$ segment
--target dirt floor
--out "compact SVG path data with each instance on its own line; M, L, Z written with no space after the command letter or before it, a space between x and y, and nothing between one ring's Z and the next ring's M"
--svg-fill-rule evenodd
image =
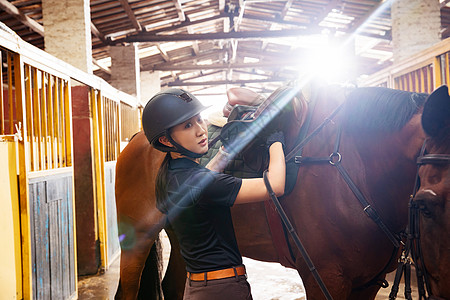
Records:
M248 274L248 280L252 289L253 298L256 300L302 300L306 299L306 294L301 279L296 271L291 269L285 268L277 263L270 263L253 260L248 258L244 258L244 263L246 266ZM79 299L92 299L105 300L114 299L114 295L118 284L119 266L119 259L117 259L104 274L93 276L79 278L78 289ZM163 255L166 262L169 256L170 247L167 243L166 237L163 236ZM390 287L386 289L381 289L375 300L387 299L390 292ZM405 299L403 296L405 285L401 284L397 299ZM392 272L387 277L391 287L394 276ZM413 299L417 298L417 289L413 287ZM413 282L414 287L416 282Z

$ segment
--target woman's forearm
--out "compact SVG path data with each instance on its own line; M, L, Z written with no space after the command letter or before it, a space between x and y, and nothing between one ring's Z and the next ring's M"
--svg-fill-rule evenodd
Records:
M284 194L285 184L286 170L285 161L285 157L282 144L279 142L275 142L270 146L269 151L270 159L268 169L268 175L267 173L268 178L273 190L278 197Z
M212 171L219 172L223 172L223 171L228 163L231 159L231 154L228 153L224 151L222 145L219 149L219 151L214 157L206 166L206 168Z

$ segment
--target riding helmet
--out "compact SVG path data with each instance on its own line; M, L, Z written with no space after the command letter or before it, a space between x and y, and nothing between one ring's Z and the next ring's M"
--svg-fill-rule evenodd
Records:
M197 115L208 107L202 105L200 101L192 94L182 89L174 88L169 88L169 89L159 92L150 99L143 110L142 123L145 134L149 142L157 149L164 152L174 151L193 156L192 153L183 153L185 149L179 145L175 148L169 147L159 142L159 137L166 135L173 142L168 132L169 129Z

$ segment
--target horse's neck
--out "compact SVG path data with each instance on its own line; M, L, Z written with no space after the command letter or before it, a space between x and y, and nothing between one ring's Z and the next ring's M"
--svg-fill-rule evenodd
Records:
M416 170L416 162L417 154L420 149L424 139L424 135L420 125L420 114L413 117L400 131L389 133L378 133L375 135L361 132L359 137L353 137L355 143L355 147L362 163L362 167L364 171L364 180L367 187L370 202L379 210L380 214L394 230L399 230L403 228L407 220L407 204L409 196L413 189Z

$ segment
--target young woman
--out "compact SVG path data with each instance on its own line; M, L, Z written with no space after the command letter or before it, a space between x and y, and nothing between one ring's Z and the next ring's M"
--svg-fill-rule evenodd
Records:
M207 300L252 299L250 287L246 279L246 274L236 240L229 207L235 204L268 200L270 198L262 178L242 179L210 170L199 165L197 160L208 151L207 125L199 113L206 108L191 94L183 90L171 88L152 97L143 111L142 120L145 133L150 143L157 149L168 153L159 170L156 185L157 208L167 215L167 224L174 230L180 245L182 255L186 263L187 277L184 295L184 299ZM283 149L283 135L277 132L269 138L267 143L270 159L268 170L268 178L276 195L282 196L285 185L285 159ZM222 150L213 160L223 160L228 155Z

